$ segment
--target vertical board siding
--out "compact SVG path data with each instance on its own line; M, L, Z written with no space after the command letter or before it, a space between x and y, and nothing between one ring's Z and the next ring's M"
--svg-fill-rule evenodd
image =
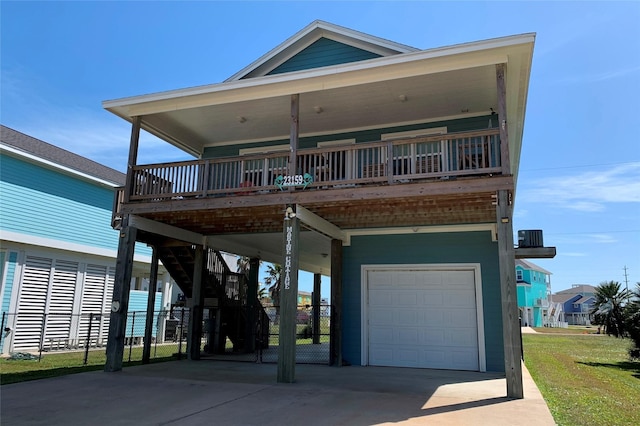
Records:
M316 68L359 61L381 57L381 55L338 42L325 38L321 38L316 41L268 73L270 75Z
M481 269L486 362L487 371L504 371L500 288L497 252L497 243L491 241L490 231L481 232L396 235L352 237L351 246L344 247L343 268L343 295L344 305L342 322L343 332L343 355L345 360L354 365L360 364L361 350L361 266L380 264L430 264L453 263L480 263Z

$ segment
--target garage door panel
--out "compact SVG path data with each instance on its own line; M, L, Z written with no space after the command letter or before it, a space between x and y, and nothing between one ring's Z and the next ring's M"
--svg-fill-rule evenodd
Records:
M473 270L426 270L413 269L409 271L369 271L367 286L369 304L367 308L369 364L373 365L472 370L479 370L477 318L475 292L475 274Z

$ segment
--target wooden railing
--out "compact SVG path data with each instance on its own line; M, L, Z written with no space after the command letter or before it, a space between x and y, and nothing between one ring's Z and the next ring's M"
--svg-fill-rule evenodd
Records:
M499 129L486 130L417 137L392 139L375 142L299 150L297 157L298 174L309 174L313 180L308 186L320 188L416 181L426 179L501 173ZM170 163L133 166L132 186L129 201L165 200L195 197L237 195L252 193L263 193L280 190L274 185L276 177L288 174L289 153L271 153L265 154Z

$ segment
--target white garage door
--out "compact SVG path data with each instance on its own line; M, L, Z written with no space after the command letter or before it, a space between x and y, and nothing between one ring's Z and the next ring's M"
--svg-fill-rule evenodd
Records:
M436 270L425 267L424 269L368 270L366 277L367 304L366 313L368 324L365 329L368 334L368 365L467 370L476 371L480 369L478 339L478 320L476 302L475 273L473 269L461 270Z

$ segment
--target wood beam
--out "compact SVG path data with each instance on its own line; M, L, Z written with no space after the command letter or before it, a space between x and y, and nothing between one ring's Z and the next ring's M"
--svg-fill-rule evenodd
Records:
M506 100L506 83L505 79L506 69L506 63L496 65L497 96L498 102L498 113L500 134L501 158L502 175L511 175L509 144L508 127L507 107Z
M541 247L537 248L515 248L515 259L522 259L545 258L554 258L556 255L556 247Z
M127 167L127 174L124 192L124 202L128 204L134 185L133 167L136 166L137 162L138 149L141 125L141 116L132 117L132 127L130 139L130 143Z
M312 344L320 344L320 336L321 332L320 321L320 313L321 291L321 274L315 272L314 276L313 287L312 300L312 304L313 308L312 311L313 315L312 320Z
M331 298L330 343L330 357L329 364L341 367L342 363L342 305L342 241L335 239L331 243Z
M128 220L126 217L123 222L123 227L120 231L115 275L110 317L108 341L107 342L105 372L113 372L122 370L122 364L124 349L125 330L127 321L130 286L132 274L137 229L128 225Z
M283 233L283 249L284 257L282 265L282 275L280 287L280 321L279 340L277 381L281 383L293 383L295 379L296 341L296 326L298 283L299 232L300 226L297 216L288 215L284 220ZM291 209L295 214L295 206L290 205L286 207Z
M249 260L249 270L247 288L246 322L245 333L245 352L248 353L255 351L256 332L255 328L256 318L256 308L258 295L259 277L259 268L260 260L254 257Z
M236 208L243 207L260 207L272 205L295 204L307 205L318 203L367 200L394 199L409 197L423 197L444 195L473 194L513 188L514 184L512 176L495 176L490 178L431 182L411 183L381 186L370 186L312 191L279 191L268 194L254 194L242 197L211 197L204 199L192 199L174 200L161 202L131 203L123 205L121 210L123 214L135 214Z
M187 354L189 360L200 360L200 349L202 329L203 303L203 294L202 290L203 284L203 273L206 255L204 246L196 246L194 261L193 284L188 329Z
M131 215L129 219L131 226L135 226L137 229L170 238L198 245L203 245L206 241L204 236L200 234L163 223L152 220L135 215Z
M522 347L518 314L516 282L515 277L515 251L513 243L513 234L512 219L513 215L512 194L509 190L498 190L496 211L497 215L497 230L500 280L504 354L506 380L508 397L522 399L523 395L522 367L521 362Z
M158 265L159 261L157 248L153 245L152 250L152 259L150 267L150 273L146 316L144 338L142 363L147 365L150 361L151 344L152 336L154 315L156 291L158 276Z
M297 204L296 209L297 217L304 223L313 229L334 239L338 239L342 241L347 241L348 238L345 232L330 222L317 215L305 208Z
M293 176L297 174L297 151L299 143L299 94L293 94L291 97L291 109L290 132L290 145L289 168L289 175Z

